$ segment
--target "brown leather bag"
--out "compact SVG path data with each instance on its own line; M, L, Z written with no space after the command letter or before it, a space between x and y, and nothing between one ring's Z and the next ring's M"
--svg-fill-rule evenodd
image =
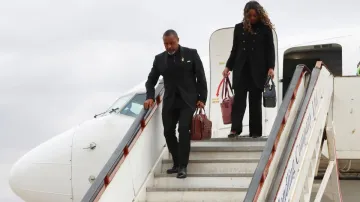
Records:
M201 108L202 109L197 108L193 117L191 131L191 140L202 140L211 139L212 133L212 123L207 117L205 113L205 110Z

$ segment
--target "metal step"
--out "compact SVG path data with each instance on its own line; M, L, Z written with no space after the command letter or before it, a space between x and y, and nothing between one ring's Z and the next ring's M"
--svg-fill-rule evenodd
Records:
M208 159L242 159L246 158L246 159L250 158L255 159L260 159L262 152L263 151L249 152L236 152L232 151L224 152L210 152L212 151L204 152L200 152L192 151L191 150L189 159L191 160ZM163 158L164 159L172 159L171 155L168 154L170 153L166 150L164 155Z
M209 145L211 146L192 146L191 149L192 152L262 152L264 148L264 146L240 146L242 147L234 146L213 146Z
M187 192L238 192L247 191L247 188L177 188L159 187L148 187L147 190L149 192Z
M191 142L260 142L265 142L267 141L267 137L252 138L248 137L244 137L240 136L241 137L231 138L214 138L206 140L194 140Z
M189 160L189 164L192 163L258 163L259 161L259 159L255 158L243 158L241 159L199 159ZM174 162L170 159L163 159L162 162L163 164L167 164L172 163Z
M148 186L146 190L146 202L195 202L199 201L204 202L243 202L247 190L268 138L253 138L239 137L237 138L216 138L208 140L192 141L191 146L190 159L187 169L188 173L187 178L183 179L176 178L176 174L167 174L166 170L172 167L173 163L168 151L165 153L161 162L161 173L155 173L152 185Z
M188 165L187 169L189 173L200 174L198 173L208 174L223 173L221 174L238 173L249 173L254 172L258 163L259 162L248 162L241 160L243 159L239 159L237 160L230 160L232 161L224 160L214 160L210 161L207 163L202 163L190 162ZM162 167L161 172L166 174L166 170L172 167L173 164L172 161L167 161L162 164Z
M178 188L233 188L240 188L247 189L251 181L252 177L220 177L221 175L217 177L211 176L208 177L204 176L198 176L194 174L184 179L179 179L171 176L157 177L154 179L154 183L152 187L157 188L164 188L164 187L173 189Z
M237 188L225 189L220 188L204 189L179 189L157 188L148 188L146 195L147 197L147 202L206 202L243 202L246 194L246 189Z
M215 147L247 147L251 146L264 147L266 143L265 141L212 141L204 142L206 141L202 141L200 142L192 142L191 145L193 147L210 147L208 146Z
M217 173L213 174L207 173L200 173L196 174L192 173L188 173L187 176L190 177L251 177L252 179L253 173L230 173L226 174L222 173ZM155 173L154 176L155 178L160 177L176 177L177 174L158 173L157 173Z

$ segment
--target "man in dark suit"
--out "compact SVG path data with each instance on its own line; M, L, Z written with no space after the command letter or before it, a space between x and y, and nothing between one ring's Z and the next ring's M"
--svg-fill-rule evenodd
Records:
M186 178L187 174L187 168L190 150L190 131L192 118L195 111L196 107L203 108L206 102L207 96L207 83L202 62L198 54L196 49L192 49L185 47L179 46L179 39L177 33L173 30L167 30L163 36L163 40L166 51L156 55L146 83L147 99L143 105L146 110L154 104L155 85L157 84L160 75L163 75L165 90L163 101L163 106L162 117L164 130L164 134L169 151L173 159L173 167L167 170L167 174L177 173L177 178ZM177 140L175 130L178 122L179 141Z

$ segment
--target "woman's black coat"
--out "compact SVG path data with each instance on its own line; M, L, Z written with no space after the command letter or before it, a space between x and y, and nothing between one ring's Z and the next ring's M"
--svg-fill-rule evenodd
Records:
M275 68L275 53L273 37L272 29L260 22L257 26L253 26L254 34L252 34L244 30L243 23L235 24L233 43L231 53L226 65L233 73L233 87L235 90L241 84L239 80L244 77L251 75L241 75L244 66L247 59L249 60L248 63L251 67L245 67L251 69L251 74L257 87L263 89L266 81L267 75L269 68Z

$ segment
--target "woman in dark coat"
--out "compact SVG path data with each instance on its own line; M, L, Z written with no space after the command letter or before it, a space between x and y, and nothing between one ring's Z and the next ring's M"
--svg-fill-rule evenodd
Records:
M232 111L232 124L231 131L228 137L236 137L242 133L242 122L246 108L247 93L249 92L249 124L250 136L255 138L262 136L262 94L267 77L268 76L274 77L275 58L275 54L272 30L273 26L264 8L257 1L249 1L244 8L244 17L242 22L235 25L232 50L223 73L224 77L228 76L229 71L233 71L233 87L235 95Z

